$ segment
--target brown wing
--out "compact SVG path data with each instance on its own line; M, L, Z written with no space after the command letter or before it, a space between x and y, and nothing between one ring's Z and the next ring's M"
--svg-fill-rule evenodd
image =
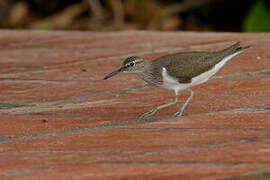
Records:
M240 42L237 42L229 47L217 52L190 52L171 54L160 57L154 60L153 63L156 63L161 65L166 68L169 74L174 77L178 78L179 82L182 83L189 83L193 77L197 76L206 71L211 69L212 68L219 62L227 56L228 56L234 53L241 51L250 47L251 46L242 47L240 46Z
M162 65L162 67L165 67L170 75L174 77L178 78L180 83L187 83L191 82L191 79L196 76L212 68L217 62L216 58L219 58L217 54L218 53L200 52L189 52L185 53L179 53L163 56L154 60L154 63L158 63Z

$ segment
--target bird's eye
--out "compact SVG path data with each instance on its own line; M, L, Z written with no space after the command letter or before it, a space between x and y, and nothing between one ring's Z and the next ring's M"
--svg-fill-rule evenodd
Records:
M133 66L136 64L133 62L132 62L128 65Z

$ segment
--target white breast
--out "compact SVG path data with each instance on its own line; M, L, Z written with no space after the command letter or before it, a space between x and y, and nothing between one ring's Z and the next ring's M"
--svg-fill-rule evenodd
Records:
M180 91L181 91L188 88L205 82L219 70L220 70L221 67L225 65L226 62L238 54L242 52L242 50L231 55L226 57L221 61L217 64L210 70L201 74L200 75L193 78L192 79L190 83L179 83L177 79L169 75L166 69L166 68L163 67L162 72L163 83L162 87L170 90L174 90L177 95Z

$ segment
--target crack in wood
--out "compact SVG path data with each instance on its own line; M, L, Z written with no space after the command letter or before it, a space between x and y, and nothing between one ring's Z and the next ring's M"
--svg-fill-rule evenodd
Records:
M87 127L74 129L70 129L61 131L49 132L51 133L38 134L27 136L18 137L14 138L10 138L0 142L0 144L6 142L11 142L16 141L33 139L59 135L73 133L85 131L103 129L107 129L122 126L137 124L145 123L156 122L169 119L169 117L164 117L166 118L147 119L142 120L128 121L117 123L111 124L99 125Z
M269 163L263 163L243 162L226 162L206 161L111 161L97 160L95 161L80 161L61 164L56 165L52 166L48 166L36 168L33 168L20 171L12 171L1 174L0 173L0 177L8 177L13 176L30 173L42 171L52 169L62 168L77 165L84 164L122 164L129 165L127 164L134 165L206 165L227 166L242 166L263 167L269 167L270 165ZM264 176L269 176L269 174L268 171L266 175L264 172ZM226 179L219 179L222 180L228 180Z
M147 84L145 85L137 86L125 89L119 89L107 91L94 93L84 94L83 95L67 97L55 99L42 101L38 102L35 102L22 104L22 106L35 106L43 104L55 103L59 103L59 102L75 100L82 99L88 97L97 96L113 94L127 93L132 91L144 89L151 87ZM15 107L9 106L11 107L5 106L5 109L17 108L19 107ZM0 113L6 113L2 111L2 112L0 111ZM3 102L2 104L4 104ZM7 102L6 104L8 104Z
M116 150L112 151L100 150L96 151L86 150L53 150L40 150L42 149L36 150L25 150L13 149L9 149L7 150L0 150L0 153L42 153L47 154L45 153L52 154L108 154L117 153L130 154L129 151L124 151Z
M3 141L5 141L9 139L9 138L2 136L0 136L0 142Z
M238 165L247 166L253 166L266 167L270 167L270 163L263 163L245 162L236 162L212 161L101 161L99 162L95 162L95 164L127 164L146 165L151 165L160 164L165 165L163 164L170 165L199 165L197 164L204 165L213 165L232 166Z
M219 79L234 78L241 77L256 76L270 76L270 70L266 69L268 70L257 71L253 72L249 72L239 73L227 75L221 76L216 76L211 79Z
M172 119L176 117L169 116L167 117L156 118L144 119L140 119L133 121L127 121L111 124L98 125L94 126L87 127L74 129L70 129L61 131L57 131L48 133L31 135L29 136L25 136L13 138L11 138L1 141L0 142L1 143L16 141L32 139L48 137L49 136L53 136L65 134L80 132L85 131L102 129L106 129L125 126L131 125L135 125L147 123L162 121ZM256 108L260 108L270 107L270 105L264 105L260 106L256 106ZM219 111L216 112L222 112L231 111L233 110L221 110ZM247 108L254 108L254 106L250 106L248 107L244 107ZM214 112L210 112L208 113L212 113ZM241 108L239 109L244 109L242 108Z
M0 109L8 109L21 107L28 106L27 104L23 104L11 103L0 103Z
M256 179L265 180L270 179L270 172L268 169L267 171L263 171L244 174L237 176L231 176L223 178L219 178L215 180L242 180L251 179L249 180L253 179L255 180Z
M143 156L156 154L169 153L181 151L184 151L193 149L198 148L202 148L212 146L227 144L231 143L248 142L252 142L256 141L261 138L266 138L270 137L270 134L265 134L263 135L254 136L250 137L246 137L234 140L229 140L217 142L214 142L205 144L201 144L188 146L176 148L173 148L161 150L157 150L147 151L135 153L132 155Z
M128 128L117 128L120 130L139 130L137 131L149 130L166 131L179 131L196 130L219 130L224 131L222 130L239 131L270 131L270 128L245 128L241 129L231 128L130 128L126 127Z
M1 104L5 104L3 103L0 104L0 109L5 109L17 108L23 106L34 106L42 104L51 103L55 103L67 101L74 100L82 99L87 97L98 96L104 95L115 94L127 93L133 91L145 89L151 87L150 85L146 84L145 85L137 86L125 89L121 89L106 91L94 93L85 94L77 96L72 96L63 98L59 98L55 99L42 101L38 102L27 103L23 104L18 104L18 106L9 106L7 105L2 108L1 108ZM246 73L234 74L222 76L218 76L212 79L234 78L235 77L255 76L269 76L270 74L270 70L263 70L265 71L248 72Z

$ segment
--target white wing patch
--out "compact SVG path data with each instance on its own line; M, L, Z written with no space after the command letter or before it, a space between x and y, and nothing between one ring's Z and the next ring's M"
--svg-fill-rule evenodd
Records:
M185 89L189 87L191 83L187 83L183 84L179 83L177 79L169 75L165 67L163 67L162 70L162 74L163 82L162 87L170 90L174 90L177 95L178 93L178 92Z
M178 80L175 78L169 75L165 67L163 67L162 70L162 75L164 83L175 84L179 84Z

